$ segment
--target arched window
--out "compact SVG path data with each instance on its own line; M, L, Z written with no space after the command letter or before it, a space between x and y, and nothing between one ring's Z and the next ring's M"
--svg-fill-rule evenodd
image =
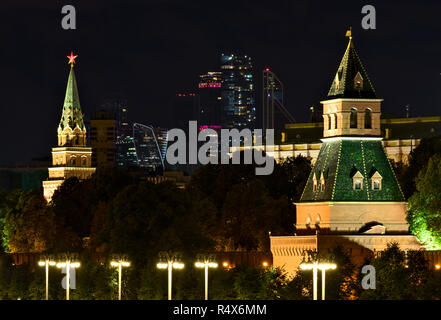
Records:
M331 130L332 128L332 122L331 117L332 119L332 114L329 114L328 117L328 130Z
M355 108L351 108L350 121L350 128L357 128L357 109Z
M338 120L338 115L336 114L334 118L334 128L337 129L338 128L337 123L338 125L338 121L337 118Z
M71 166L75 166L76 164L76 157L74 156L73 155L70 159L70 164Z
M370 110L369 108L365 110L365 128L367 129L371 129L372 127L372 113L371 108Z

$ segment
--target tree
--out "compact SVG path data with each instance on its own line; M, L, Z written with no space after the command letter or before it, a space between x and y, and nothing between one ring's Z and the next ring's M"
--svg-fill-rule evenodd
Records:
M224 243L231 243L224 249L228 251L243 250L269 250L268 234L269 230L275 234L282 234L292 231L292 224L294 221L294 214L290 204L286 198L275 200L269 196L267 189L261 180L255 180L244 183L235 184L227 194L222 208L221 233Z
M416 191L413 196L409 199L409 204L408 221L410 225L411 232L416 235L421 242L429 249L441 249L441 199L440 195L441 191L441 155L434 155L429 160L427 165L418 175L416 182Z
M440 299L440 289L434 285L440 278L440 273L434 270L434 268L429 266L428 262L424 257L423 251L410 251L406 253L400 249L397 243L389 243L384 251L369 262L376 270L376 290L361 290L360 299L383 300L392 300L433 299Z
M56 236L56 232L57 228L54 213L47 207L47 203L40 191L29 191L31 192L21 194L16 205L6 213L5 219L4 232L6 239L6 245L9 252L15 253L19 252L24 253L38 253L50 250L54 247Z
M413 150L411 152L409 156L408 165L406 165L400 162L394 164L395 170L400 184L406 199L410 198L416 190L416 179L418 174L427 164L429 160L433 155L437 154L441 154L441 137L432 137L430 138L423 138L418 146Z

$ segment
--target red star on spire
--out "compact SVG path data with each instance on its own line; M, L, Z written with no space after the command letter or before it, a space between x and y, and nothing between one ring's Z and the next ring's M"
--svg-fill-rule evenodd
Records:
M77 58L77 55L74 56L73 53L72 51L70 56L67 56L67 57L69 60L68 64L71 64L73 67L73 65L75 62L75 58Z

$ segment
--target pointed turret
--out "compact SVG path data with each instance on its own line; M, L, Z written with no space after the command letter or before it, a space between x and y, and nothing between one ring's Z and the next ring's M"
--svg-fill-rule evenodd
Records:
M50 203L53 194L65 180L71 177L75 177L81 180L89 179L95 171L95 167L91 167L92 149L86 146L86 130L83 119L75 76L74 69L75 57L72 52L69 57L70 70L62 112L61 119L57 130L58 136L58 147L52 148L52 167L48 168L49 174L48 180L43 181L44 197Z
M347 35L349 38L349 42L336 74L333 81L327 97L330 98L377 98L376 93L364 67L355 49L351 30L348 30Z
M77 85L75 77L74 66L76 55L75 57L72 52L68 58L71 66L66 90L61 119L58 128L58 146L85 146L86 140L86 130L84 125L83 116L80 104Z

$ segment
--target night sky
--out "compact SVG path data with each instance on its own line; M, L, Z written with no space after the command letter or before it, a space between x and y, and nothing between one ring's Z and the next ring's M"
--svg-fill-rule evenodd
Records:
M352 25L355 46L379 97L385 99L382 111L404 117L404 105L410 104L412 116L441 115L441 1L435 1L293 1L194 0L104 1L42 1L2 0L0 26L0 115L1 163L28 161L34 157L50 156L51 147L56 146L56 130L60 117L69 69L67 55L72 51L79 55L75 68L82 108L88 117L107 97L118 95L128 98L130 118L140 123L164 126L170 126L171 102L176 92L196 89L199 74L218 70L220 53L242 53L253 57L257 82L257 98L261 96L261 70L269 66L285 84L286 107L299 122L308 120L310 105L318 106L321 99L325 98L347 44L344 32ZM361 7L366 4L374 5L377 13L377 30L363 30L361 26ZM69 3L77 9L77 30L63 30L61 8ZM262 108L257 104L259 116Z

